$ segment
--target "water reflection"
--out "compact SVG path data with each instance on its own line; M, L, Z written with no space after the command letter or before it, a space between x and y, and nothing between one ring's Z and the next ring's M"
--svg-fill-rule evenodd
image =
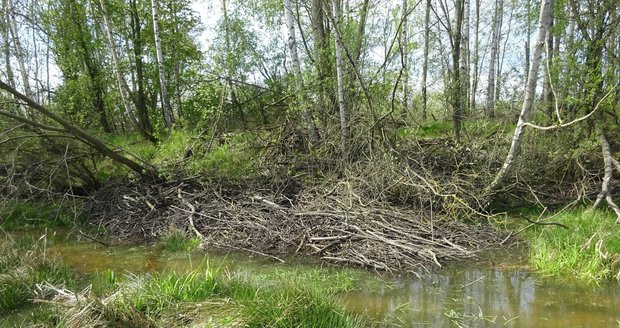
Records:
M393 288L354 291L343 297L350 310L366 313L379 323L390 326L415 327L620 327L620 287L617 283L596 287L581 287L568 284L564 285L548 285L538 282L525 270L506 271L490 268L483 269L466 267L446 270L419 278L397 278Z

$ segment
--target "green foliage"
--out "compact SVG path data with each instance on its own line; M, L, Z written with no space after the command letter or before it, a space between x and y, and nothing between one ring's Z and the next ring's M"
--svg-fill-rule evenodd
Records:
M28 243L18 242L8 238L0 243L0 313L10 311L28 305L33 297L36 283L48 282L55 285L62 285L72 287L75 285L76 276L68 267L64 265L55 257L45 253L43 246L33 240Z
M209 128L218 120L218 111L222 111L223 100L225 90L224 86L218 83L198 83L194 88L192 95L184 102L183 108L186 118L184 123L187 128L201 130Z
M188 131L182 130L175 130L166 137L161 140L157 147L154 162L158 164L171 164L179 162L184 158L186 152L191 146L193 142L192 134Z
M253 171L252 159L248 152L244 152L240 147L225 144L215 148L210 152L202 156L192 160L188 165L188 169L192 172L205 172L219 176L236 178L243 177L250 175Z
M11 229L27 227L61 227L71 225L74 221L72 216L60 207L55 205L36 204L18 201L5 201L0 203L0 225L5 229Z
M618 227L614 222L614 217L613 213L602 211L591 212L582 210L576 210L555 215L551 221L566 225L568 229L557 227L541 227L530 232L528 236L530 240L531 247L530 254L531 264L533 268L546 275L592 283L598 283L604 280L614 278L620 280L620 236L618 232Z
M160 241L162 248L168 251L174 252L183 251L190 251L198 248L201 242L201 239L195 236L190 236L184 231L175 228L171 228L163 236Z

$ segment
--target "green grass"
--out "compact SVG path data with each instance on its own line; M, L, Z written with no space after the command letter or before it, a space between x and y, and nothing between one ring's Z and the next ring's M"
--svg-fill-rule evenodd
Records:
M7 230L12 230L18 228L30 228L35 227L39 228L50 227L58 227L69 226L73 221L73 216L54 205L36 204L19 201L5 201L0 203L0 225Z
M171 228L161 238L159 243L163 249L172 252L185 251L189 251L194 250L198 248L201 242L200 238L196 236L191 236L186 232L175 228Z
M142 275L127 275L120 277L111 272L102 273L101 279L108 282L106 288L101 288L97 295L88 296L97 301L89 308L83 308L84 304L74 304L71 309L59 305L59 310L66 310L63 320L74 326L99 324L101 326L141 326L145 327L166 326L216 326L227 325L251 327L360 327L364 323L361 318L346 312L333 293L323 288L316 288L309 284L300 284L299 281L307 281L308 276L267 285L260 279L240 279L220 272L218 267L210 267L208 263L188 273L167 272ZM311 281L317 281L318 275L311 274Z
M559 214L549 221L568 225L568 229L555 226L542 226L529 232L528 237L530 241L530 259L532 268L545 275L563 279L591 283L597 283L611 279L620 279L620 228L615 222L615 215L606 211L594 211L575 210Z
M31 300L34 296L36 284L44 282L49 282L55 285L75 286L76 276L68 267L64 265L55 257L45 253L44 247L40 241L15 241L9 238L0 243L0 313L6 313L31 304Z

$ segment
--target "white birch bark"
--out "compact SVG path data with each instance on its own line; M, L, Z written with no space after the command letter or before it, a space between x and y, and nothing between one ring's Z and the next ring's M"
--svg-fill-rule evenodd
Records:
M501 20L503 13L503 0L496 0L495 7L495 12L492 27L492 31L491 50L489 62L489 72L487 90L487 94L486 113L488 117L493 117L495 104L495 84L497 64L499 53L499 46L501 34L500 32L501 28Z
M429 24L430 18L430 14L431 0L427 0L425 7L424 30L424 45L423 56L422 79L422 87L421 85L422 92L422 96L423 108L422 117L423 121L426 121L428 101L427 92L427 78L428 74L429 54L430 28Z
M2 26L3 49L3 53L5 61L5 66L8 84L12 87L15 87L15 83L13 71L11 65L10 30L9 26L10 18L9 13L10 9L7 0L2 0Z
M478 86L479 66L479 38L480 16L480 8L481 0L475 0L476 6L475 14L474 35L474 43L473 41L474 48L471 63L473 67L471 71L471 82L469 98L469 105L470 111L476 111L476 99Z
M295 77L297 81L296 88L299 93L303 93L304 83L301 71L301 67L298 55L296 42L294 17L290 0L284 0L284 12L287 31L287 43L293 67ZM308 108L304 112L304 118L308 127L310 138L313 144L319 143L320 139L318 132L316 128L312 114Z
M596 209L600 204L604 197L608 204L608 205L615 213L617 217L616 223L620 224L620 209L613 200L609 186L613 178L612 176L613 170L613 158L611 154L610 146L602 130L599 135L604 162L604 176L601 187L601 191L598 195L596 200L591 209L592 210Z
M537 77L542 55L546 40L547 33L550 23L550 0L542 0L539 19L539 29L532 60L528 74L527 82L523 104L514 134L512 140L510 149L504 162L500 170L497 174L494 179L488 187L486 191L495 190L505 178L514 165L514 161L521 148L522 136L524 132L525 125L529 120L536 89Z
M118 56L115 42L113 37L105 4L105 1L100 1L100 7L104 23L104 28L113 63L114 69L121 98L126 113L134 126L138 128L140 126L135 116L135 107L130 98L128 90L128 86L122 72Z
M165 74L163 52L162 52L160 35L159 34L159 20L157 8L157 0L151 0L152 14L153 21L154 37L156 51L156 55L158 66L158 70L160 83L162 102L162 113L167 130L172 128L173 120L171 108L167 88L167 82Z
M12 36L15 53L14 53L19 66L20 74L22 82L23 89L28 97L35 100L35 96L29 81L27 68L25 62L26 61L25 56L26 56L21 43L19 36L19 31L17 25L15 16L16 14L13 7L12 1L8 0L7 7L10 13L8 17L10 31Z

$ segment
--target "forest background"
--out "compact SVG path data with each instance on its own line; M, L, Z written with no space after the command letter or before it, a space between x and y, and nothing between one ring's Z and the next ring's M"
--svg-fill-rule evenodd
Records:
M419 251L380 231L419 231L436 217L478 222L499 212L524 207L544 212L566 206L607 204L620 221L620 210L616 207L620 121L620 11L616 1L543 0L539 1L370 1L279 1L95 0L28 1L2 0L1 35L0 186L4 203L16 200L49 201L99 221L107 232L151 237L159 235L174 221L204 238L225 238L204 234L214 222L194 222L208 210L227 212L238 233L226 246L269 253L305 247L329 260L386 269L414 264L421 258L431 262L456 257L456 239L446 239L443 250ZM278 226L290 215L289 208L297 209L292 215L312 218L283 235L300 235L285 241L257 223L264 219ZM370 244L344 257L351 238L399 250L401 258L381 260L362 255L373 251ZM337 225L353 217L367 223L388 208L386 226ZM320 227L331 235L309 237L300 232ZM267 215L248 210L256 202L269 207ZM225 202L208 207L209 194ZM417 211L412 224L410 211ZM271 219L280 210L282 217Z

